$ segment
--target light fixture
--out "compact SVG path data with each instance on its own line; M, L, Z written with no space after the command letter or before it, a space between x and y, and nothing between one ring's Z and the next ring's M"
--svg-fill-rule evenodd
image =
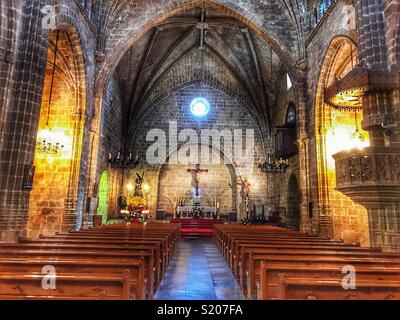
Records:
M272 154L268 154L268 160L264 161L260 161L259 168L264 172L270 174L282 174L286 172L286 171L289 167L289 161L290 160L281 158L277 160Z
M38 141L36 146L37 152L44 154L53 155L59 154L64 147L64 146L59 143L56 143L54 144L45 140L41 140L43 141Z
M123 155L121 152L118 152L115 156L111 153L109 153L108 162L109 165L114 168L119 169L132 169L136 168L139 163L139 155L137 155L134 158L131 152L128 156Z
M207 115L209 113L210 109L210 105L207 99L199 97L200 98L196 98L191 102L190 107L190 109L193 115L197 117L203 117Z
M355 131L352 136L352 139L357 139L361 142L365 142L366 141L366 137L363 135L359 129L357 115L357 111L355 111Z
M61 142L53 142L53 139L50 137L44 137L46 138L41 138L37 141L36 145L36 149L38 153L50 155L56 155L60 153L64 146ZM54 83L56 66L57 61L58 45L60 32L61 31L57 30L53 65L51 85L50 90L48 110L47 114L46 127L47 129L49 126L49 122L51 110L52 99L54 87ZM49 130L50 132L50 127Z

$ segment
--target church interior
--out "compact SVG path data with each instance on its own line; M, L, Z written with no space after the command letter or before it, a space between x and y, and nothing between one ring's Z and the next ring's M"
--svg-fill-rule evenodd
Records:
M400 0L152 0L0 0L0 299L74 300L400 300Z

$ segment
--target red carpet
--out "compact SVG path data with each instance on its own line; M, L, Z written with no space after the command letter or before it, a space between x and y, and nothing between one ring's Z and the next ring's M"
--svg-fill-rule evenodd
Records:
M214 224L224 224L223 220L217 219L199 219L184 218L180 219L172 219L171 222L172 223L182 224L182 237L212 237L213 233L213 228Z

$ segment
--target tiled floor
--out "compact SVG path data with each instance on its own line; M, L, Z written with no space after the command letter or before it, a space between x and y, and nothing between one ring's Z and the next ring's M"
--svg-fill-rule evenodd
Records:
M211 239L182 239L180 244L174 257L155 297L156 300L243 300L244 298L226 263Z

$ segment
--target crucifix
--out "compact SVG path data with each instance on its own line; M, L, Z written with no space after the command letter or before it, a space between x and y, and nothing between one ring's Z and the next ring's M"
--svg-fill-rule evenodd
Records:
M208 169L202 169L200 168L200 164L196 164L195 169L188 169L187 172L189 172L192 176L192 181L191 185L195 188L195 196L198 197L200 196L199 190L200 178L203 173L207 173L208 171Z

